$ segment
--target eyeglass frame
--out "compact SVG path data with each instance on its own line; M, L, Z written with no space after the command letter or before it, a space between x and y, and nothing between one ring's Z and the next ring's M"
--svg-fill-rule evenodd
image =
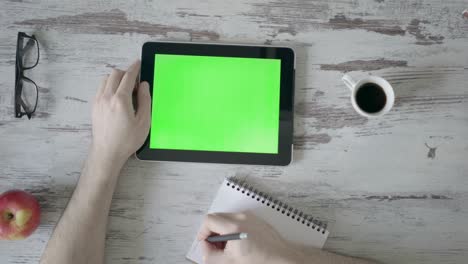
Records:
M30 119L36 110L38 102L39 93L37 84L29 78L24 75L24 71L29 70L37 66L39 61L40 56L39 49L39 43L34 35L30 36L23 32L18 32L16 51L15 76L15 117L20 118L26 115ZM36 98L34 108L30 111L21 97L23 90L23 81L31 82L34 86L36 91ZM36 44L37 50L37 59L34 65L27 67L23 67L23 58L26 51L31 40ZM29 38L28 42L24 49L22 41ZM23 107L24 111L21 110Z

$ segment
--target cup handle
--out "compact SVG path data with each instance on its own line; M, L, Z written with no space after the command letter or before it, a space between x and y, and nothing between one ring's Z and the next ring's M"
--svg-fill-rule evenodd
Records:
M345 74L342 78L342 80L348 88L352 91L353 91L356 85L356 82L349 76L351 75Z

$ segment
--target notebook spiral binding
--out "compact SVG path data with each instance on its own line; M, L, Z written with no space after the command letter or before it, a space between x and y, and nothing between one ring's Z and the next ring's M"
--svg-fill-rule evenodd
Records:
M233 176L232 178L228 178L227 186L240 192L241 192L247 196L260 202L265 205L270 207L298 222L308 226L315 230L324 234L326 230L327 224L320 221L309 215L305 214L301 211L287 204L272 198L271 196L265 193L259 191L246 183L241 181Z

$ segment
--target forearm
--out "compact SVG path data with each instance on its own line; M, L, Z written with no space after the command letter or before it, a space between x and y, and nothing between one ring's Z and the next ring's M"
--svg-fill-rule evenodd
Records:
M104 255L105 236L107 224L107 219L112 197L123 162L112 162L105 158L99 156L95 151L92 150L86 162L76 188L48 244L41 260L41 263L53 264L56 263L103 263Z

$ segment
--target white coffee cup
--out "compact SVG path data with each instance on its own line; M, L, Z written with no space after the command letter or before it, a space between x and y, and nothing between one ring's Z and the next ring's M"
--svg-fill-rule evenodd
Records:
M367 117L376 117L381 116L387 113L393 107L395 98L394 91L391 85L384 79L380 77L374 76L369 76L362 79L356 82L347 74L346 74L341 78L345 84L351 91L351 101L354 109L361 115ZM370 87L375 87L375 89L381 89L385 95L385 101L379 109L378 111L366 111L363 107L363 102L358 103L357 98L358 92L362 87L366 87L366 89L370 89ZM373 84L376 86L363 86L367 84ZM368 99L372 101L372 98Z

